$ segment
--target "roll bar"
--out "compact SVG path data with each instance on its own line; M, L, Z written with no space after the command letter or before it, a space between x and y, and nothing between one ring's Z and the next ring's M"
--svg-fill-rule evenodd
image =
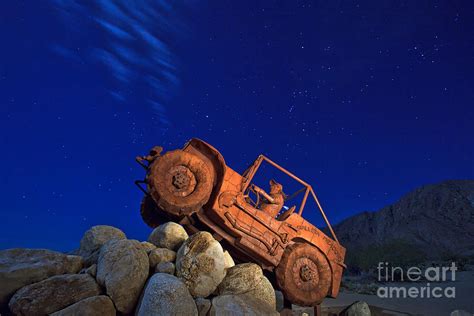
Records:
M307 183L292 173L282 167L267 157L263 155L259 155L252 165L248 168L244 174L244 180L242 186L242 192L245 192L254 176L264 160L271 165L295 180L301 184L306 188L304 196L300 207L298 213L301 217L307 200L310 192L315 201L323 218L329 229L335 241L339 243L331 225L328 220L318 199L311 185Z

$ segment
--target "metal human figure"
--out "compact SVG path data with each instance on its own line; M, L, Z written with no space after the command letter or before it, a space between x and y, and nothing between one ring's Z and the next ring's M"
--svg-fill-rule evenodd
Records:
M262 202L260 208L261 210L266 212L272 216L272 217L276 217L279 213L283 207L286 196L284 192L283 193L283 188L281 184L277 183L273 178L270 182L270 194L263 194L266 200Z

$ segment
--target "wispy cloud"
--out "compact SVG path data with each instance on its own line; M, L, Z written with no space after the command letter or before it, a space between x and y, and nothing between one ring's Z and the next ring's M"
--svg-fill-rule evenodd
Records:
M71 41L52 45L52 51L65 58L76 61L85 58L99 62L116 80L115 86L110 89L111 97L121 102L126 102L130 91L130 87L147 85L152 93L142 98L159 117L159 121L163 124L170 124L167 114L166 105L178 91L180 83L179 76L179 62L172 46L166 39L175 39L182 38L186 29L182 16L183 11L190 9L190 5L167 0L156 1L144 0L137 1L119 0L100 0L82 3L72 0L52 0L59 15L76 39L83 38L84 34L90 34L89 47L79 52L75 51L69 47ZM128 93L122 93L126 89Z

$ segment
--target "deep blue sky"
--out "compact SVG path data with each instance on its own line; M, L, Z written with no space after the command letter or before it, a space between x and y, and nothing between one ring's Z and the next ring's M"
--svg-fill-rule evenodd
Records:
M76 4L72 1L6 1L0 4L0 197L0 247L47 247L64 250L76 248L85 229L96 224L110 224L122 229L132 238L145 239L150 230L141 221L138 210L142 194L132 183L143 176L143 171L134 161L134 156L145 153L155 144L173 150L192 137L202 138L219 149L230 166L240 172L261 152L313 184L332 223L362 211L378 209L397 200L401 195L420 185L446 180L474 177L474 5L472 1L307 1L216 1L178 5L164 1L111 1L101 0ZM317 214L308 209L304 215L315 221Z

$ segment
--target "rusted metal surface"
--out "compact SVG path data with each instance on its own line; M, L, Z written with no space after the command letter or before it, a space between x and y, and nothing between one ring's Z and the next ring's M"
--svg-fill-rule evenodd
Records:
M146 183L146 194L141 207L142 217L147 224L154 227L163 221L171 219L180 222L190 233L202 229L211 231L216 238L225 243L231 253L241 260L248 260L258 263L265 269L275 272L277 283L287 299L296 304L316 307L326 296L335 297L338 293L344 267L345 248L341 246L311 186L296 176L263 155L258 156L248 169L241 175L226 165L222 155L212 146L198 139L192 139L180 150L170 151L161 156L162 148L157 146L153 148L149 155L136 159L147 170ZM295 205L278 215L286 197L279 182L271 181L269 194L251 182L264 161L302 184L304 188L296 193L305 191L303 199L299 208ZM332 239L302 217L303 211L310 193L316 204L331 233ZM257 198L255 202L250 199L249 192L253 192Z

